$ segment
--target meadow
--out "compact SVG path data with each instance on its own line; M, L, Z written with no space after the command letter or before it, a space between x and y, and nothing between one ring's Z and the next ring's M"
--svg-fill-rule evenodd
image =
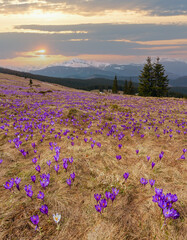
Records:
M187 120L187 99L143 97L113 94L102 94L76 90L61 86L33 80L33 84L29 87L29 79L0 73L0 236L1 240L34 240L38 239L79 240L132 240L166 240L184 240L187 235Z

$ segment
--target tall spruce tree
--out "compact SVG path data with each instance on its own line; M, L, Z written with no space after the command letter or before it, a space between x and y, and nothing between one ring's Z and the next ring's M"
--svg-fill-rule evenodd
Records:
M160 61L159 56L153 66L154 76L154 87L153 91L154 95L153 96L161 97L162 96L167 96L168 94L168 89L169 91L168 84L169 82L168 77L169 76L165 75L165 71L164 66L158 61Z
M124 94L128 94L128 82L129 81L125 80L124 87L124 91L123 92Z
M153 77L154 77L153 70L153 66L151 62L151 57L148 57L146 61L148 62L144 65L143 71L142 69L141 74L139 77L139 95L144 96L152 96L152 90L154 86L154 82Z
M113 82L112 93L117 93L118 91L117 77L116 75Z

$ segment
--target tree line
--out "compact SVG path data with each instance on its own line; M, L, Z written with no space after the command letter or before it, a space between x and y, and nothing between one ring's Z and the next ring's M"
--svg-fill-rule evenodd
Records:
M132 95L137 94L143 96L151 96L160 97L164 96L173 97L187 97L185 88L181 87L171 87L169 90L168 83L168 78L166 74L165 76L165 71L163 65L159 63L159 58L157 58L156 62L152 63L151 59L152 58L148 57L139 77L139 84L134 82L130 79L129 81L125 80L117 80L117 76L115 76L114 80L107 79L103 78L87 79L88 80L78 79L58 78L39 75L2 68L0 68L0 73L5 73L22 77L24 77L27 82L28 80L28 85L30 86L34 85L31 80L36 79L45 82L54 83L73 88L86 90L89 91L96 89L100 90L101 92L105 90L111 91L116 94L119 90L125 94L129 94Z
M162 97L169 96L169 90L168 83L169 85L169 80L167 75L165 75L165 71L164 67L160 62L160 60L161 59L157 58L155 63L152 63L152 61L150 57L148 57L139 77L139 81L138 94L141 96L145 96ZM124 94L134 94L135 91L131 79L128 83L126 79L125 81L124 88ZM116 75L113 82L113 86L112 91L113 93L117 93L118 91L117 77Z

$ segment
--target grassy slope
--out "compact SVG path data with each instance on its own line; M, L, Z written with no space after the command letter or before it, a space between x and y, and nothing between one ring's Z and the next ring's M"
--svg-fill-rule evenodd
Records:
M147 98L113 95L99 95L91 93L76 91L60 86L45 83L34 80L32 89L28 87L28 80L17 77L0 74L0 103L6 103L10 105L0 107L0 118L9 118L8 125L4 127L9 131L5 137L5 130L0 130L0 159L4 160L0 167L0 239L20 239L24 240L33 239L86 239L90 240L95 239L176 239L183 240L187 234L186 226L187 202L186 184L187 180L186 172L187 168L186 160L179 159L182 154L182 150L187 146L187 141L183 128L175 123L176 118L180 124L186 119L187 105L187 100L169 99ZM21 148L29 151L29 155L25 159L18 150L14 147L14 143L8 143L8 139L15 139L15 132L21 131L12 127L14 122L12 114L19 119L27 114L32 114L36 112L40 115L44 110L50 113L53 109L56 113L61 108L63 114L59 119L51 114L43 124L47 125L51 121L50 117L53 116L53 120L58 119L54 126L50 126L44 133L33 127L34 137L26 142L25 137L30 132L23 132ZM152 200L155 191L147 184L144 188L140 183L141 176L147 179L156 179L156 188L163 188L164 193L177 194L179 200L172 206L180 212L180 219L167 221L167 226L162 227L163 221L160 208ZM38 191L42 190L39 182L40 178L33 165L32 158L40 154L38 161L44 174L50 171L51 180L45 191L45 202L49 208L49 218L39 212L42 202L36 198ZM106 126L103 130L103 135L94 131L100 129L107 121L109 126L116 123L118 131L116 135L122 131L122 123L130 127L133 117L138 125L142 124L140 132L131 137L132 128L124 131L125 137L120 141L112 136L106 136L109 130ZM109 204L102 215L96 212L95 205L94 193L100 193L104 197L105 190L110 191L114 186L120 191L114 202ZM49 142L56 142L61 148L59 163L60 167L58 176L54 170L54 151L49 150ZM7 180L21 176L20 193L16 188L11 192L2 186ZM36 214L40 215L40 232L34 231L34 227L29 217ZM74 163L69 167L66 173L62 166L62 158L74 157ZM24 186L32 183L34 192L33 201L25 195ZM59 231L52 219L52 214L57 212L62 214ZM65 181L74 170L76 177L70 190ZM83 137L91 138L102 144L101 149L95 145L92 150L91 142L85 143ZM69 136L80 137L74 140L75 145L71 146L71 140L62 134L66 129L70 130ZM71 108L78 110L73 113L81 126L73 126ZM167 129L168 125L173 131L173 136L171 140L168 133L163 134L163 129ZM32 104L37 101L39 103L46 100L42 105L34 109ZM128 171L130 175L128 180L124 183L123 174ZM35 185L31 182L30 176L35 174L37 178ZM31 143L36 142L37 154L34 154ZM21 104L15 109L11 108L15 103L16 98ZM61 139L55 139L54 135L62 130ZM52 166L49 171L46 160L52 160ZM164 150L164 158L160 161L158 155ZM17 93L1 91L15 88ZM147 123L138 120L145 120L149 111L150 115ZM120 161L116 161L116 154L123 156ZM50 135L49 130L55 126L55 131ZM45 134L44 141L40 142L41 134ZM156 164L152 171L151 164L153 160ZM149 163L146 158L147 155L152 156ZM149 123L156 124L148 130ZM26 115L34 121L38 118ZM162 124L158 123L164 118L166 121ZM119 143L123 145L121 149L117 148ZM93 126L87 128L91 120ZM177 129L181 130L180 134L176 133ZM60 125L60 119L65 121ZM29 95L22 95L23 91ZM139 136L145 134L144 139ZM136 149L140 150L136 156ZM83 99L87 102L82 105ZM158 139L156 134L161 134ZM0 125L4 125L5 119ZM99 121L98 115L102 116ZM31 92L37 94L32 96ZM154 128L158 127L156 133ZM87 130L86 135L83 130ZM68 117L69 121L65 122Z

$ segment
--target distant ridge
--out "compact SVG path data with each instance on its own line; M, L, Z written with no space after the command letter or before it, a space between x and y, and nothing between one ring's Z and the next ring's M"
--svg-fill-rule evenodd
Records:
M71 78L63 78L51 77L37 74L33 74L31 73L18 71L9 69L3 68L0 67L0 73L3 73L22 77L31 79L35 79L40 81L52 83L61 85L72 88L86 90L91 90L98 89L101 91L105 89L112 89L113 81L113 79L109 79L100 77L99 76L94 78L89 79ZM184 86L170 86L170 94L169 96L179 97L183 97L187 96L187 92L186 77L182 78L183 77L179 78L179 83L184 84L186 85ZM135 92L138 92L138 77L129 77L129 79L126 78L127 80L131 79L133 83L135 90ZM120 92L121 91L123 91L124 85L124 80L122 80L118 79L118 84ZM173 80L176 84L175 80Z
M45 76L65 78L74 78L85 79L98 78L113 79L116 74L119 80L130 80L130 77L133 81L138 83L138 78L143 68L143 64L129 64L125 65L119 64L112 64L100 62L92 61L87 61L80 59L76 58L69 61L64 62L56 64L50 65L42 69L28 71L34 74L45 75ZM165 60L160 62L164 65L167 74L170 81L171 86L187 86L187 81L182 82L182 85L180 79L178 83L178 78L183 76L187 76L187 63L178 61L173 61Z

